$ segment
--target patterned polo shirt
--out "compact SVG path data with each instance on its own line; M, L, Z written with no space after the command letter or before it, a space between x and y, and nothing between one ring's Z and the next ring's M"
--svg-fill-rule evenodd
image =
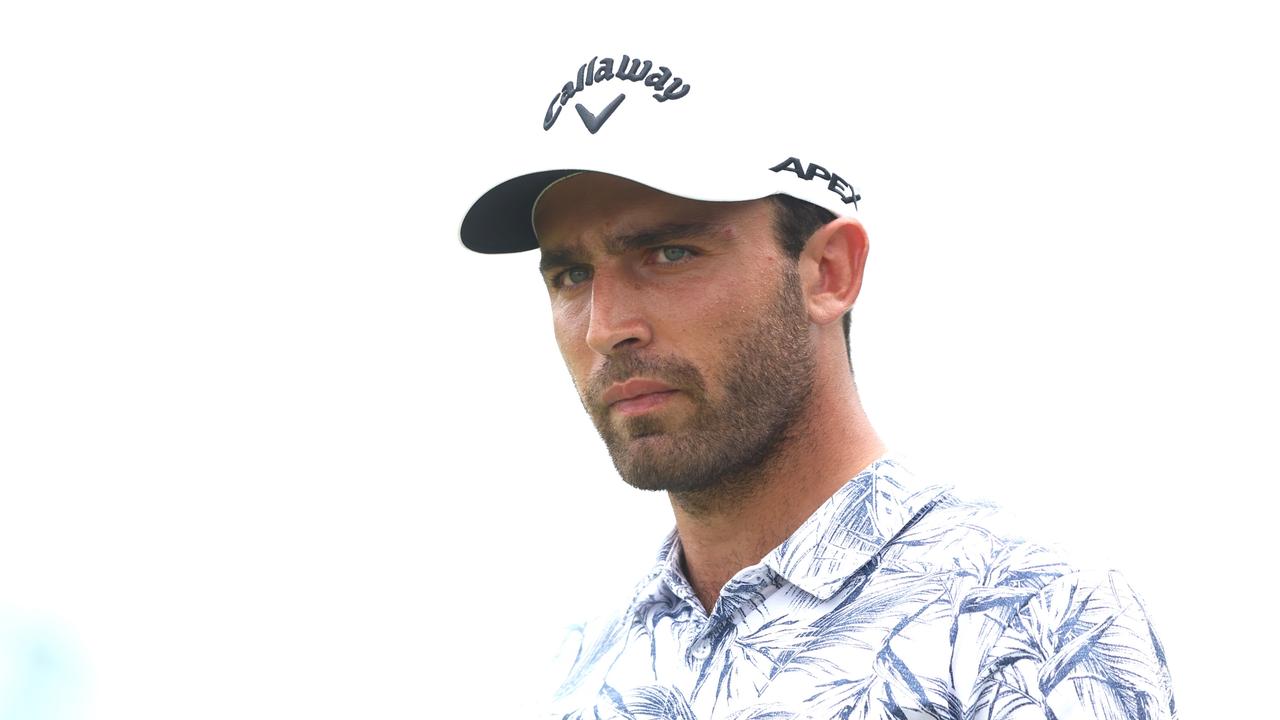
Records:
M674 531L628 605L615 615L574 628L563 653L564 679L552 702L551 718L702 719L842 718L955 719L1177 718L1165 655L1139 598L1118 572L1080 570L1067 565L1054 551L1008 536L993 505L957 500L946 487L922 484L892 458L881 458L842 487L792 535L758 563L735 574L708 614L681 571L681 546Z

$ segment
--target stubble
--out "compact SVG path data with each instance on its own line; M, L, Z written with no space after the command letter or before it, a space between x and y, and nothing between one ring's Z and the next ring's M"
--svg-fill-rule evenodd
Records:
M609 357L588 384L583 401L622 479L638 489L665 490L692 503L724 503L751 493L761 479L763 470L790 443L810 395L817 361L808 336L808 324L797 270L790 268L784 274L775 297L760 310L756 322L742 335L723 339L722 390L711 391L701 370L681 358L648 356L627 351ZM677 428L659 412L617 419L597 401L607 386L632 377L654 378L680 389L695 406L694 416Z

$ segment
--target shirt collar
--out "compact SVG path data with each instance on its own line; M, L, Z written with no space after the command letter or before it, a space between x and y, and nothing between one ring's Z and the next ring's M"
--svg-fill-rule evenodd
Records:
M821 600L826 601L860 568L877 554L897 535L950 487L920 483L895 457L883 457L873 463L843 486L821 506L786 540L761 561L783 578Z
M761 563L782 578L822 601L829 599L848 579L946 491L948 486L922 484L894 456L885 456L874 462L845 484L822 505L786 540L762 559ZM697 607L698 602L681 569L682 553L678 533L673 529L662 545L654 567L638 587L632 605L632 611L647 601L671 594Z

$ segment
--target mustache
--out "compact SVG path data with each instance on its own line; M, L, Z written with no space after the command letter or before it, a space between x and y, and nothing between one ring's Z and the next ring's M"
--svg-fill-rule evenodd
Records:
M586 397L592 408L603 410L603 404L600 399L606 389L616 383L624 382L635 377L648 378L662 382L693 395L695 399L703 397L705 390L705 381L700 371L689 362L678 358L621 354L607 357L600 369L588 379Z

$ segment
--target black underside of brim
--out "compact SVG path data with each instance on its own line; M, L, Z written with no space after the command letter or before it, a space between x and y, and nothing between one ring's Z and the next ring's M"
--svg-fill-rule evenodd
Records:
M461 238L464 246L476 252L490 254L511 253L534 249L538 246L532 222L532 207L543 190L557 180L577 172L577 170L552 170L532 173L513 178L490 189L473 204L464 217L461 228Z

